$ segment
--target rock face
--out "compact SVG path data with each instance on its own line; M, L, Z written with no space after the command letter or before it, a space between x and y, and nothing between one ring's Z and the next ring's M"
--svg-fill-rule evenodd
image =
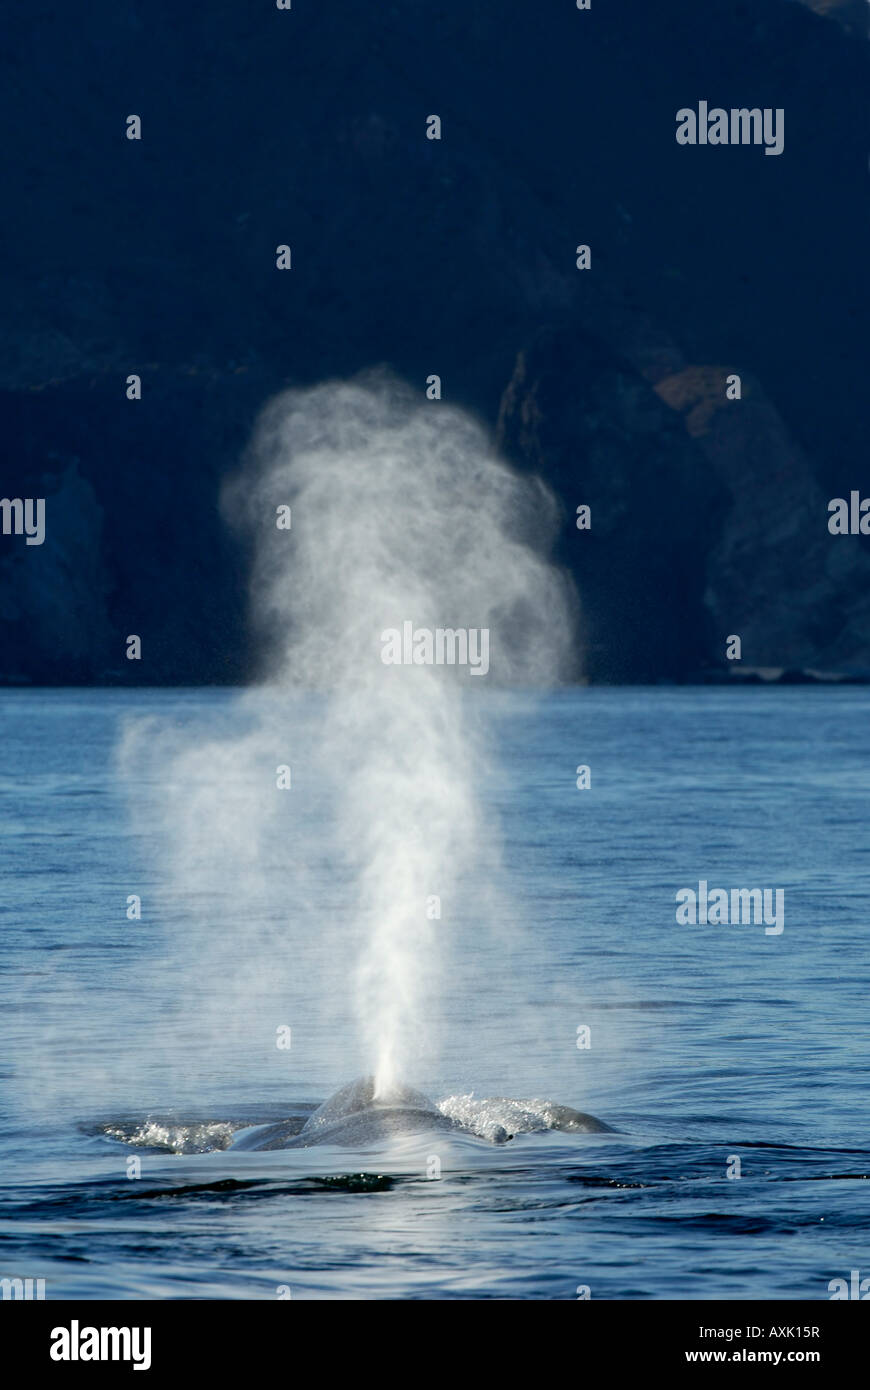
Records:
M31 559L30 546L8 541L0 557L0 621L4 638L3 656L5 680L26 680L37 653L47 674L53 664L60 678L65 673L84 674L93 670L108 636L108 574L100 559L103 542L103 511L89 482L79 476L75 461L59 474L45 476L41 494L49 493L52 498L52 543L37 563Z
M559 497L568 520L559 559L573 571L583 604L585 676L594 681L686 679L711 645L700 580L707 551L721 530L726 494L684 429L679 415L668 407L637 371L594 339L579 339L571 328L543 332L519 359L502 403L497 441L509 458L545 476ZM590 528L578 529L577 507L590 507Z
M16 439L19 478L14 491L7 473L4 494L45 497L45 542L29 547L21 536L0 536L0 674L5 682L190 684L242 680L246 669L245 560L217 511L221 472L244 447L257 408L273 386L259 380L249 392L230 374L152 371L146 377L150 402L127 402L123 378L110 373L1 396L5 425ZM142 661L126 661L126 638L135 634L142 638Z
M543 331L519 357L499 415L498 443L515 462L545 476L560 498L567 521L559 558L574 574L583 601L585 676L592 681L688 680L723 669L727 636L740 635L744 668L812 669L841 673L870 671L870 557L858 537L832 537L828 531L828 500L808 462L756 380L743 378L740 401L727 398L728 368L686 365L650 385L631 364L613 357L603 343L579 339L572 328ZM591 507L591 528L580 531L572 520L583 503Z
M800 0L806 7L823 17L837 22L849 33L859 37L866 37L868 30L868 17L866 0Z
M658 382L657 394L680 414L727 497L719 539L709 550L704 568L706 600L721 651L731 631L742 636L742 661L754 667L819 668L826 671L870 670L870 556L856 537L832 537L828 531L828 499L805 456L757 381L743 379L741 402L726 399L727 371L714 367L693 367Z
M746 664L844 668L868 666L867 539L827 535L827 499L870 487L866 462L866 381L870 379L867 143L870 45L846 30L859 16L848 4L786 0L631 0L590 10L495 0L437 11L422 0L382 6L251 7L213 0L205 24L198 7L93 0L83 11L34 3L12 21L0 99L10 139L4 146L7 326L0 333L0 386L6 459L2 495L47 498L46 544L0 535L0 680L64 681L238 681L249 668L245 618L246 559L216 511L221 476L235 468L259 408L275 390L386 363L413 383L440 374L445 398L479 412L520 466L539 470L561 496L566 513L561 555L579 583L586 621L585 669L592 680L688 679L722 665L724 635L741 634ZM675 111L700 100L785 109L785 150L679 148L674 140ZM737 371L745 383L741 402L722 402L722 380ZM593 506L593 530L578 533L573 521L580 503ZM142 636L143 662L124 660L126 636ZM277 245L292 245L292 272L276 271ZM129 113L142 116L142 141L124 138ZM128 374L142 375L142 400L125 399ZM576 245L592 247L592 270L576 270ZM428 114L442 116L442 140L426 140Z

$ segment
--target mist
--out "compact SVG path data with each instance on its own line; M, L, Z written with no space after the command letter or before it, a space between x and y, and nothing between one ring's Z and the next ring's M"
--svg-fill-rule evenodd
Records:
M240 1041L272 1014L263 1042L282 1024L299 1023L310 1056L327 1026L346 1061L345 1075L372 1070L381 1096L397 1081L437 1070L444 991L455 988L454 962L463 945L455 923L481 934L508 931L498 905L499 828L479 792L497 766L492 717L500 688L541 688L571 677L575 611L571 584L545 558L560 518L552 496L537 479L522 477L496 456L484 429L464 411L426 400L384 373L283 393L265 407L240 471L224 486L221 509L252 547L251 620L259 661L257 683L234 700L218 724L166 729L153 720L129 727L118 762L141 810L143 765L162 804L162 868L189 909L184 958L192 977L190 1031ZM427 664L426 642L418 642L407 664L386 664L389 632L469 632L469 660ZM473 667L486 632L488 669ZM222 984L206 992L196 987L206 977ZM275 997L286 1000L286 1016L275 1012ZM209 925L195 923L197 904Z

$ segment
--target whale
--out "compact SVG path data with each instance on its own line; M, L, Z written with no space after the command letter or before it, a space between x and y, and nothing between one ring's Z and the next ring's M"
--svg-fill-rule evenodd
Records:
M303 1147L326 1144L354 1147L399 1135L460 1128L456 1122L444 1115L428 1097L408 1086L396 1085L385 1095L378 1095L374 1078L367 1075L342 1087L312 1113L300 1131L294 1129L292 1120L260 1127L242 1134L231 1147L235 1149L267 1150Z
M484 1125L470 1114L468 1104L452 1106L448 1101L439 1106L421 1092L400 1083L379 1094L373 1076L362 1076L342 1087L313 1111L301 1129L296 1119L248 1128L235 1138L231 1149L259 1151L309 1147L324 1144L356 1148L398 1136L439 1131L457 1131L494 1144L509 1142L517 1132L529 1132L536 1129L551 1129L575 1133L615 1133L610 1126L593 1116L553 1102L511 1100L505 1097L474 1102L474 1113L488 1117Z

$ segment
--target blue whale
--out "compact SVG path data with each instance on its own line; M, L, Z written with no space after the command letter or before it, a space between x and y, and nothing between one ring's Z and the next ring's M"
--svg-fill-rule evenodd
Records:
M355 1148L400 1135L438 1131L456 1131L501 1144L514 1136L503 1123L492 1122L483 1131L443 1111L422 1093L404 1085L394 1086L386 1096L376 1096L374 1078L367 1075L341 1088L314 1111L300 1132L297 1121L284 1121L244 1131L232 1144L232 1149L257 1151L308 1147L323 1144ZM546 1102L523 1102L497 1098L491 1102L481 1101L480 1106L493 1105L510 1121L516 1115L519 1128L555 1129L575 1133L614 1133L611 1127L592 1116L568 1107ZM543 1120L537 1125L522 1122L532 1105L539 1107Z

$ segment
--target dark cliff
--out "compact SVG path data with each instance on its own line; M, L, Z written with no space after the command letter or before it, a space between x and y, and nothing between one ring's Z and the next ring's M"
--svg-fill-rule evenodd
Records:
M869 540L827 534L827 499L870 490L866 453L868 355L868 48L855 7L774 0L627 0L590 9L492 1L440 11L419 0L375 7L295 3L291 12L218 0L202 8L96 0L81 13L36 3L13 22L3 62L6 321L0 340L0 381L6 451L1 494L47 498L45 545L0 535L0 679L43 681L234 681L246 673L245 559L217 513L220 479L235 467L259 408L274 390L384 363L415 384L438 372L446 397L483 415L509 457L544 476L566 506L560 557L573 571L583 601L587 675L596 680L686 680L723 668L724 636L741 633L745 666L870 670ZM786 149L677 147L674 112L698 103L784 108ZM127 634L143 636L144 660L123 659ZM275 247L292 246L293 271L275 270ZM726 401L725 378L742 375L743 400ZM592 270L575 269L577 244L592 246ZM124 138L130 113L143 117L142 141ZM142 375L142 400L125 399L128 374ZM425 139L426 116L442 117L442 140ZM592 530L578 533L573 514L591 504Z

